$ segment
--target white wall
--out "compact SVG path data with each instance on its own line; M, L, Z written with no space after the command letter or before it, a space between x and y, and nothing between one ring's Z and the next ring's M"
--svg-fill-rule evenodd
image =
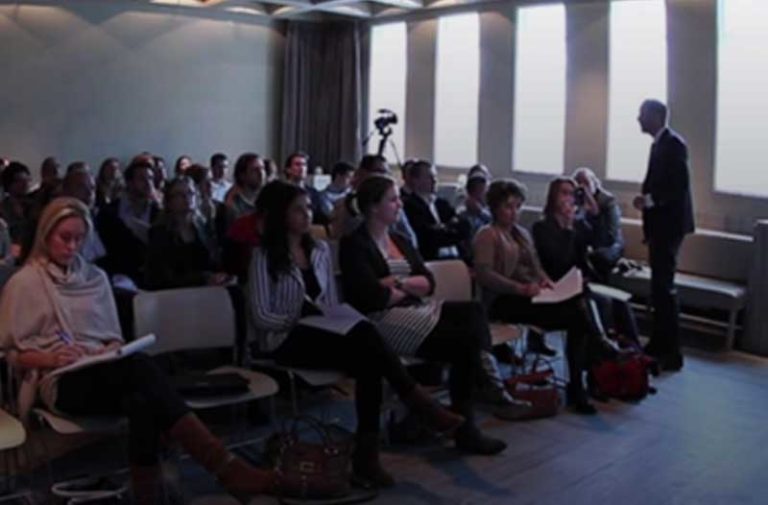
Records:
M96 166L106 156L128 157L145 150L165 156L169 164L182 152L207 163L208 156L219 149L233 157L248 149L269 155L277 153L282 43L282 34L268 18L210 13L205 9L167 8L123 0L69 0L65 2L0 2L0 155L28 163L35 173L45 155L56 155L64 164L80 158Z
M528 185L530 203L537 206L543 203L549 176L512 171L513 101L516 15L517 5L532 3L520 0L419 12L375 21L380 23L404 18L408 23L409 65L406 123L406 155L432 158L434 129L434 53L437 17L451 12L474 10L481 12L481 30L479 128L479 161L487 164L498 178L514 176ZM687 139L690 150L692 181L698 227L751 234L755 219L768 216L768 200L720 193L714 190L714 163L716 104L717 0L667 0L669 104L671 109L671 125ZM600 176L605 177L608 110L608 64L609 4L607 0L582 0L578 2L567 2L568 80L564 166L567 173L581 165L591 166ZM630 204L632 196L639 190L639 184L607 181L606 186L620 197L627 217L639 217ZM460 171L441 170L441 176L453 179Z

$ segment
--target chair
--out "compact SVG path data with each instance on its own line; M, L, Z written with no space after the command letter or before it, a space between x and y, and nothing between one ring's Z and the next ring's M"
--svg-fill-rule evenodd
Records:
M435 280L434 298L446 301L469 301L473 300L472 287L472 281L469 270L465 263L460 260L447 260L445 261L434 261L426 263L427 268L433 273ZM524 333L523 328L517 325L491 322L490 327L493 347L521 339Z
M169 352L200 349L231 348L235 362L236 337L235 314L229 295L225 287L197 287L139 293L134 299L135 332L137 336L152 333L157 336L157 343L148 350L155 355ZM205 398L185 401L191 409L206 409L237 404L274 396L278 391L278 384L268 375L234 366L222 366L206 372L211 374L226 373L236 373L248 381L248 392L240 394Z

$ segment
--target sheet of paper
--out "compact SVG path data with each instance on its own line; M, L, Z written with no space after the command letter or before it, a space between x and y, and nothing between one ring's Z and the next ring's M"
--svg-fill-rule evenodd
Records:
M583 289L583 278L581 272L578 268L573 267L568 273L555 283L553 289L543 289L540 294L533 298L531 302L540 304L551 303L559 303L572 298L582 293Z
M342 304L340 305L319 307L323 311L323 315L310 316L299 319L299 324L320 329L341 335L346 335L358 323L367 319L366 317L348 304Z
M152 345L156 342L156 336L153 334L148 334L122 346L113 351L92 356L87 356L69 365L57 369L51 372L51 376L55 376L88 367L97 364L120 359L140 351Z

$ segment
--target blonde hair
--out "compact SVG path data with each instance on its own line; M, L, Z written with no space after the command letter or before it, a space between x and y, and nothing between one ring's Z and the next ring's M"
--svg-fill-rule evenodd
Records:
M37 260L41 259L48 260L48 254L47 240L52 231L59 223L65 219L75 217L82 219L86 226L87 233L91 232L93 226L90 217L90 213L87 207L80 200L70 197L59 197L52 200L45 208L39 220L36 231L34 244L27 261Z

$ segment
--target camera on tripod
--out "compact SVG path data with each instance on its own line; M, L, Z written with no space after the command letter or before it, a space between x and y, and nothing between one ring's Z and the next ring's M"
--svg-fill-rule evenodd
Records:
M396 114L392 111L388 109L379 109L378 112L379 116L374 120L374 124L380 135L387 135L391 134L391 130L390 125L394 125L398 123L398 118Z

